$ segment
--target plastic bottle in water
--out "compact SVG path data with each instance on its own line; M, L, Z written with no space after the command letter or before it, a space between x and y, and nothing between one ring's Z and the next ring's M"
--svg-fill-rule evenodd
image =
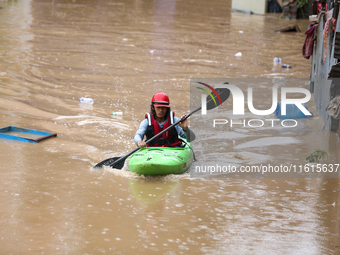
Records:
M286 115L282 115L281 108L281 102L279 101L277 105L277 107L275 111L275 116L280 119L291 119L306 118L310 117L313 115L312 112L311 113L310 111L311 115L306 115L294 104L286 104ZM308 109L306 105L304 104L302 104L306 109L308 112Z
M282 68L292 68L292 67L286 64L282 64Z
M273 58L273 62L277 63L282 62L282 59L280 58L275 58L277 57Z
M111 112L111 114L112 116L117 115L122 115L124 114L120 111L118 112Z
M80 98L79 99L80 103L93 104L94 102L95 101L91 98L82 97Z

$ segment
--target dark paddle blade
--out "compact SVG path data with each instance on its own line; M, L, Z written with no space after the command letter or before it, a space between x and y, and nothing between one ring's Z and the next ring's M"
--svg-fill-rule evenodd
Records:
M226 88L219 88L215 90L217 91L217 92L220 97L222 103L227 100L230 95L230 90ZM215 102L212 99L210 95L208 95L207 100L207 110L210 110L220 105L221 104L217 97L214 94ZM214 103L216 102L216 104Z
M110 158L103 161L95 165L93 168L98 169L96 168L101 168L105 166L108 166L113 167L118 169L122 169L124 165L125 161L125 159L116 164L112 164L116 161L122 157L112 157L114 158Z

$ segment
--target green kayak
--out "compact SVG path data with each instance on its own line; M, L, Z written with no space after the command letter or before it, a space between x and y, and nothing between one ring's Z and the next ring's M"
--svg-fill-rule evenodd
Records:
M154 147L150 147L142 149L134 153L131 157L129 161L129 170L138 174L151 175L179 174L186 172L189 168L192 162L193 158L193 152L191 146L188 141L187 144L184 148Z

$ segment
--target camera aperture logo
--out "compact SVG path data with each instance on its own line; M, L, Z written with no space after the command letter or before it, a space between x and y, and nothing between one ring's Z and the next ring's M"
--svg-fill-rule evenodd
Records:
M255 115L264 116L274 113L277 118L273 119L251 119L247 121L245 119L241 120L225 119L213 119L213 127L220 125L224 125L228 124L232 127L238 125L253 127L263 127L267 121L274 128L274 123L280 121L282 127L296 127L298 123L295 119L298 118L306 118L312 116L312 112L309 112L305 103L311 99L311 93L307 89L296 87L281 87L281 101L278 101L278 86L272 86L272 104L270 108L266 110L259 110L254 107L253 100L253 87L247 87L247 103L249 111ZM231 93L233 97L233 115L245 115L245 96L241 89L235 85L227 83L214 85L214 87L208 84L201 82L196 83L203 85L211 90L213 93L204 88L197 87L208 94L208 98L204 93L201 97L201 114L206 115L207 111L219 105L222 106L222 102L226 101ZM287 93L304 94L304 98L288 98Z
M210 89L214 94L215 92L215 94L219 101L222 106L222 102L220 97L217 91L211 86L207 84L200 82L196 82L198 83L205 86ZM206 92L211 98L215 104L216 107L217 105L216 101L213 95L207 90L203 88L199 87L197 87L197 88L202 90ZM206 103L204 104L205 106L206 104ZM202 100L204 100L203 98ZM202 104L203 105L203 101ZM205 109L206 111L206 108Z

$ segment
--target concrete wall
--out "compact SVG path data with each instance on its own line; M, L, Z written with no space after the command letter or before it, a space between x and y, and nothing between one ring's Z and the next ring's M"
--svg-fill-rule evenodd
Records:
M234 9L244 11L251 11L257 14L265 14L267 10L267 0L232 0L232 4L231 8Z

